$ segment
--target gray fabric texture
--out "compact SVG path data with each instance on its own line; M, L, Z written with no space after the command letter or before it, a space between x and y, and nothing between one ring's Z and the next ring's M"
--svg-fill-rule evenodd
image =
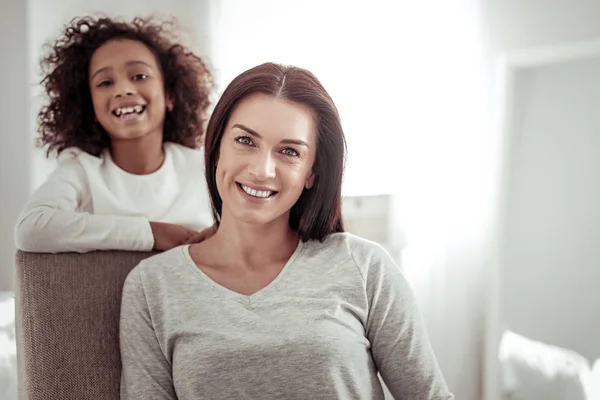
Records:
M381 246L347 233L330 235L324 242L301 243L276 279L264 288L249 296L236 293L214 282L195 265L189 254L189 246L183 246L145 260L130 273L124 287L121 315L121 350L123 365L121 398L130 400L177 399L183 400L202 399L384 399L384 394L378 376L378 371L396 399L417 400L453 400L434 357L414 296L401 271Z
M122 287L128 273L143 259L157 253L113 251L97 251L84 254L73 253L51 254L18 252L16 258L16 332L19 375L19 398L33 400L114 400L119 398L120 362L118 331Z

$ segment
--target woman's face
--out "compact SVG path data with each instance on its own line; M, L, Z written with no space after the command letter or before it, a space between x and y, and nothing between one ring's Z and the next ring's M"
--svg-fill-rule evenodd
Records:
M90 60L89 75L89 85L95 114L98 121L113 140L126 140L137 139L152 133L162 135L166 109L173 107L165 94L162 74L156 58L149 48L140 42L127 39L115 39L107 42L97 49Z
M222 217L228 215L237 220L255 224L266 224L281 220L288 222L290 211L304 190L312 187L314 179L312 170L316 152L316 136L315 123L311 111L303 106L265 94L255 94L246 98L238 104L231 115L222 137L216 172L217 189L223 202Z

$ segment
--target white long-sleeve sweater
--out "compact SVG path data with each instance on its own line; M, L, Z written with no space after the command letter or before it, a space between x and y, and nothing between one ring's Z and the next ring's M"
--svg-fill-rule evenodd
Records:
M113 161L108 150L99 158L83 152L71 152L60 158L58 165L45 182L33 194L20 213L15 228L15 244L19 250L34 252L86 252L94 250L115 250L148 251L153 248L154 240L149 222L165 222L183 225L196 230L203 229L213 224L208 192L204 175L204 151L191 149L174 143L164 143L165 159L163 164L156 172L146 175L131 174L118 167Z

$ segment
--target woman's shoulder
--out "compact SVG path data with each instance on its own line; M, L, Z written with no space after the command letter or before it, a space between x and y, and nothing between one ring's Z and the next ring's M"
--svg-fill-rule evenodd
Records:
M129 274L133 276L138 276L144 285L148 284L152 286L158 285L163 286L181 274L183 268L187 268L188 261L185 255L188 246L180 246L170 250L152 255L145 259L135 266Z
M371 240L350 233L349 232L330 234L322 244L323 248L323 254L330 252L326 257L334 259L337 257L341 260L343 258L350 260L344 264L351 267L358 271L364 282L384 282L390 277L394 277L391 279L403 279L402 271L399 266L386 249L380 244Z
M141 261L137 268L146 273L154 274L159 271L164 271L185 263L189 260L185 255L188 246L179 246L163 252L158 252Z
M351 260L360 267L365 265L369 265L375 263L386 262L391 260L389 253L378 243L348 232L329 234L322 242L316 241L310 241L305 244L308 251L313 253L317 256L325 258L329 260L342 259Z
M333 248L342 249L353 252L359 251L360 252L370 252L385 251L379 243L373 241L349 232L342 232L338 233L329 234L322 243L324 246Z

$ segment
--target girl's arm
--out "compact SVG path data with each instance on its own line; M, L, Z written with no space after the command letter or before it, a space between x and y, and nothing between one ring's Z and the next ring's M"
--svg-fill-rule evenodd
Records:
M83 205L91 201L88 181L82 166L75 158L61 159L58 166L48 178L33 194L18 217L14 233L16 247L22 251L55 253L62 252L76 252L83 253L95 250L115 250L148 251L153 248L154 240L149 221L144 217L105 215L98 215L76 211Z

